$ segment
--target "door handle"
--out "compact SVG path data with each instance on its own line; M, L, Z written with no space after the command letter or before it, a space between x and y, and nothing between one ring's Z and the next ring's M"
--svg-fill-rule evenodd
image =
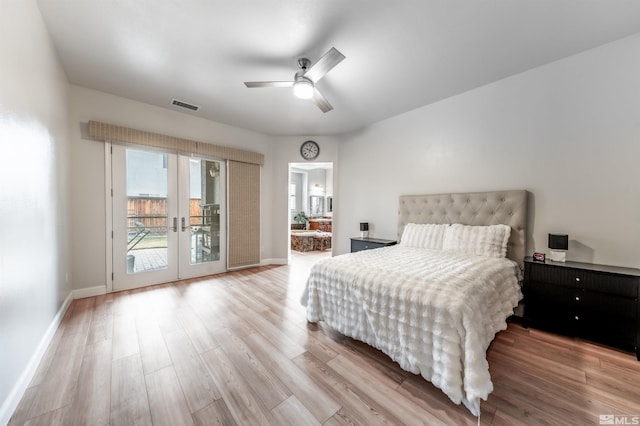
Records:
M177 217L174 217L173 220L173 232L177 232Z
M185 219L183 216L181 219L181 229L183 233L186 230Z

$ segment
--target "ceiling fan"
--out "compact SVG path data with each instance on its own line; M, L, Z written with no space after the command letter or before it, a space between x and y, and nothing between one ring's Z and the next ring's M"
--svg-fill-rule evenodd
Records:
M333 47L312 66L310 60L306 58L302 58L298 59L297 63L300 70L295 75L293 81L275 81L253 82L245 82L246 87L251 88L276 87L293 87L294 95L299 98L304 99L310 99L325 113L333 109L333 107L314 85L346 57L334 47Z

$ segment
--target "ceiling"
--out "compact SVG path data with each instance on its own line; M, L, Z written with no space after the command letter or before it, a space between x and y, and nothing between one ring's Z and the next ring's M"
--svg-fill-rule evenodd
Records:
M305 0L37 0L70 83L177 110L170 104L173 98L202 107L196 112L181 111L211 120L272 135L334 135L357 130L379 121L640 31L640 1L632 0ZM333 45L347 57L316 85L336 109L324 114L310 101L295 98L290 88L247 89L243 81L292 80L297 69L296 60L303 56L316 61Z

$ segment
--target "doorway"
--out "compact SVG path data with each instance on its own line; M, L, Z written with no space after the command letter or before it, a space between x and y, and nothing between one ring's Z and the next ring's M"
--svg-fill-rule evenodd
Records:
M130 146L113 145L112 154L112 250L113 290L117 291L188 278L226 271L226 161L210 158L194 157Z
M333 206L333 163L308 162L304 163L289 163L289 169L288 192L289 196L288 223L288 260L290 264L300 263L309 264L323 258L330 257L332 253L333 241Z

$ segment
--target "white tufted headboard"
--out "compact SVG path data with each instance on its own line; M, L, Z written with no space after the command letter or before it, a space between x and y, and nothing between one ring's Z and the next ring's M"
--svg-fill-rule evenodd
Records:
M508 244L507 257L517 262L523 270L526 247L527 201L527 190L509 190L505 191L466 193L460 193L429 195L404 195L399 197L398 226L398 241L401 238L405 225L409 223L432 223L436 224L457 223L468 225L484 225L505 224L511 226L512 230Z

